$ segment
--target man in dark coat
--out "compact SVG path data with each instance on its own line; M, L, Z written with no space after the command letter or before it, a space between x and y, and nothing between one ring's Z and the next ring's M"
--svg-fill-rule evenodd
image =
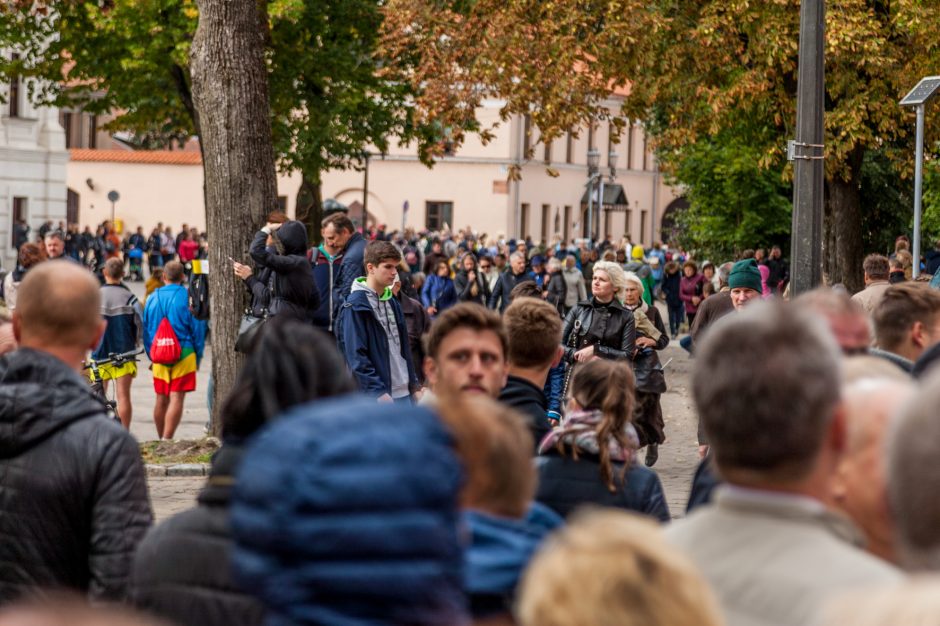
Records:
M547 415L548 403L543 390L550 369L559 363L562 353L561 343L562 329L561 319L552 305L539 299L525 297L516 299L505 311L504 320L509 338L509 373L507 382L498 396L501 402L516 409L526 416L536 451L540 442L552 427Z
M334 325L340 308L350 293L354 280L363 275L364 270L363 259L367 241L356 231L352 222L344 213L333 213L322 221L323 235L324 239L332 248L342 250L342 258L337 273L334 277L333 289Z
M273 274L269 314L273 316L286 315L303 322L312 322L314 314L320 303L320 296L313 279L313 271L306 256L307 246L306 227L299 221L289 220L283 223L270 222L255 235L249 250L252 258L260 268L270 269ZM266 244L269 234L275 247L274 253Z
M489 298L488 307L492 309L498 309L501 313L508 307L511 301L510 295L514 287L523 282L529 281L535 282L534 276L526 271L525 266L526 262L525 255L520 252L515 252L510 257L510 268L503 272L500 276Z
M91 393L80 373L84 356L99 343L106 326L100 315L100 287L92 274L68 261L49 261L32 268L20 286L12 323L20 348L0 359L0 498L0 605L43 589L67 589L86 594L90 600L120 601L125 597L131 560L136 547L152 519L143 467L136 441L118 423L108 419L102 401Z

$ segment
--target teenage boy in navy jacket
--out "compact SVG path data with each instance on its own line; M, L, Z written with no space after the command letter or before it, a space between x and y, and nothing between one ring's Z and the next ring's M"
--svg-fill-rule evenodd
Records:
M336 327L339 346L362 390L383 402L410 402L413 394L419 387L411 357L404 315L398 301L393 297L391 287L397 275L401 254L394 245L386 241L372 241L365 247L364 258L366 276L355 280L336 320Z

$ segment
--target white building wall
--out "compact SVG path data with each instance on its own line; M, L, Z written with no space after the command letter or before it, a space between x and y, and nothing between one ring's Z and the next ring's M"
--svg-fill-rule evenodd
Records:
M24 84L20 90L19 115L13 118L9 114L9 85L0 88L7 103L0 105L0 261L6 270L15 265L16 253L12 243L14 201L18 198L26 198L26 219L32 229L31 238L45 220L52 220L55 224L66 219L66 176L68 153L65 149L65 136L58 119L58 110L51 107L34 107L27 99L28 86Z

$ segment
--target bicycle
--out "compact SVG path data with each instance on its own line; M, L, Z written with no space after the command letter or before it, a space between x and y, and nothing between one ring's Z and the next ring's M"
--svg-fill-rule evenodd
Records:
M134 361L136 356L144 352L144 347L139 347L132 351L118 354L110 353L107 358L98 360L90 359L87 361L83 362L83 369L91 372L91 388L93 393L103 401L106 407L106 413L109 418L121 423L120 415L118 414L116 399L108 398L104 388L104 382L100 374L99 366L110 364L119 367L129 362Z

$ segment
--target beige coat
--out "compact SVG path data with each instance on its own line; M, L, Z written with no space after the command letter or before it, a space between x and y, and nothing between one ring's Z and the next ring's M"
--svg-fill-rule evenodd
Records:
M902 574L892 566L869 555L857 547L861 537L855 527L844 518L826 511L822 504L810 499L741 489L725 486L716 491L715 504L698 509L686 519L674 522L666 531L669 540L692 558L701 570L719 598L729 626L803 626L813 624L820 610L833 595L852 588L890 584L902 580Z
M884 296L884 292L891 284L885 280L872 281L864 290L852 295L852 299L860 304L871 317Z

